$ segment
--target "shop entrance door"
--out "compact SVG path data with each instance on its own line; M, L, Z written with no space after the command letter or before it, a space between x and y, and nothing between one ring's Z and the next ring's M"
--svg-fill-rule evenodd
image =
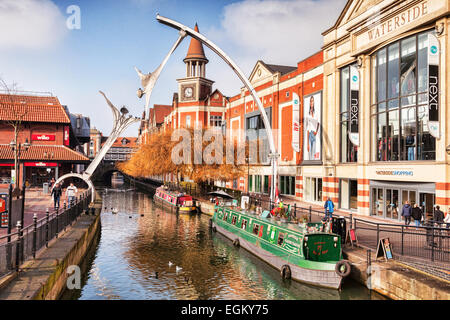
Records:
M384 215L384 205L383 188L372 188L372 215L374 216L378 216L383 217Z
M424 213L424 218L428 220L432 220L433 218L433 208L435 201L435 194L431 193L420 193L419 204L421 207Z
M399 190L397 189L386 189L386 218L398 220L399 217L398 212Z

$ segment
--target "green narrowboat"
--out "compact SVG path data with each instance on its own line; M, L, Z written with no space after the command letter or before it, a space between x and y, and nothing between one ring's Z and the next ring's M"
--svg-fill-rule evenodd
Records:
M245 212L233 207L216 206L215 212L211 220L212 229L222 234L231 240L235 246L241 246L280 271L283 278L329 288L339 289L344 278L349 275L351 266L348 261L342 259L341 236L330 232L331 225L322 222L314 223L297 224L278 221L273 218L264 218L255 214Z
M163 186L157 188L153 199L157 204L161 204L162 206L166 206L175 208L179 212L189 213L193 212L197 212L197 208L194 204L192 197L188 195L174 191L169 190Z

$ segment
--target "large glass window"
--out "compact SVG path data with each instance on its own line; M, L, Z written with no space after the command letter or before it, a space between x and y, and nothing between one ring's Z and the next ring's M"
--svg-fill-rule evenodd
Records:
M374 161L390 161L435 160L435 138L429 133L428 124L427 92L428 88L428 63L427 59L428 33L433 31L429 31L400 40L376 52L372 57L372 98L371 117L373 150L372 155ZM345 130L342 124L343 119L341 116L341 130ZM342 151L346 150L342 139ZM341 113L343 103L341 98Z
M312 201L316 201L321 202L322 200L322 178L311 178L307 177L305 180L305 194L306 200Z
M281 194L290 195L295 195L295 176L280 176L279 179L280 190Z
M341 69L340 92L340 148L341 152L340 155L342 163L349 162L357 162L357 147L350 141L348 131L349 131L350 95L350 65Z

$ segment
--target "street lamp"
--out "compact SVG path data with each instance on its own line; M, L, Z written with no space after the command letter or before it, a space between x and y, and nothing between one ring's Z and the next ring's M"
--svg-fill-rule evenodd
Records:
M30 148L30 144L26 138L25 143L21 143L17 144L14 140L10 142L10 147L11 149L14 153L15 162L15 166L16 182L15 180L16 187L14 191L15 195L18 192L19 188L19 164L20 158L22 151L26 151Z

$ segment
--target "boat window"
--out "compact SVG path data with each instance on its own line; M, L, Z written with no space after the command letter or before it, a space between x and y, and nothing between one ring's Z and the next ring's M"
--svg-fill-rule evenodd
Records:
M262 225L260 226L259 237L262 237L263 233L263 226Z
M282 246L284 241L285 234L284 233L280 233L278 239L278 245Z
M255 223L253 227L253 233L256 235L258 235L259 227L259 225Z
M224 215L223 220L226 221L227 221L228 216L228 212L225 212Z
M245 230L247 226L247 220L243 219L241 226L241 228Z
M236 224L237 216L233 216L232 220L232 224L235 225Z

